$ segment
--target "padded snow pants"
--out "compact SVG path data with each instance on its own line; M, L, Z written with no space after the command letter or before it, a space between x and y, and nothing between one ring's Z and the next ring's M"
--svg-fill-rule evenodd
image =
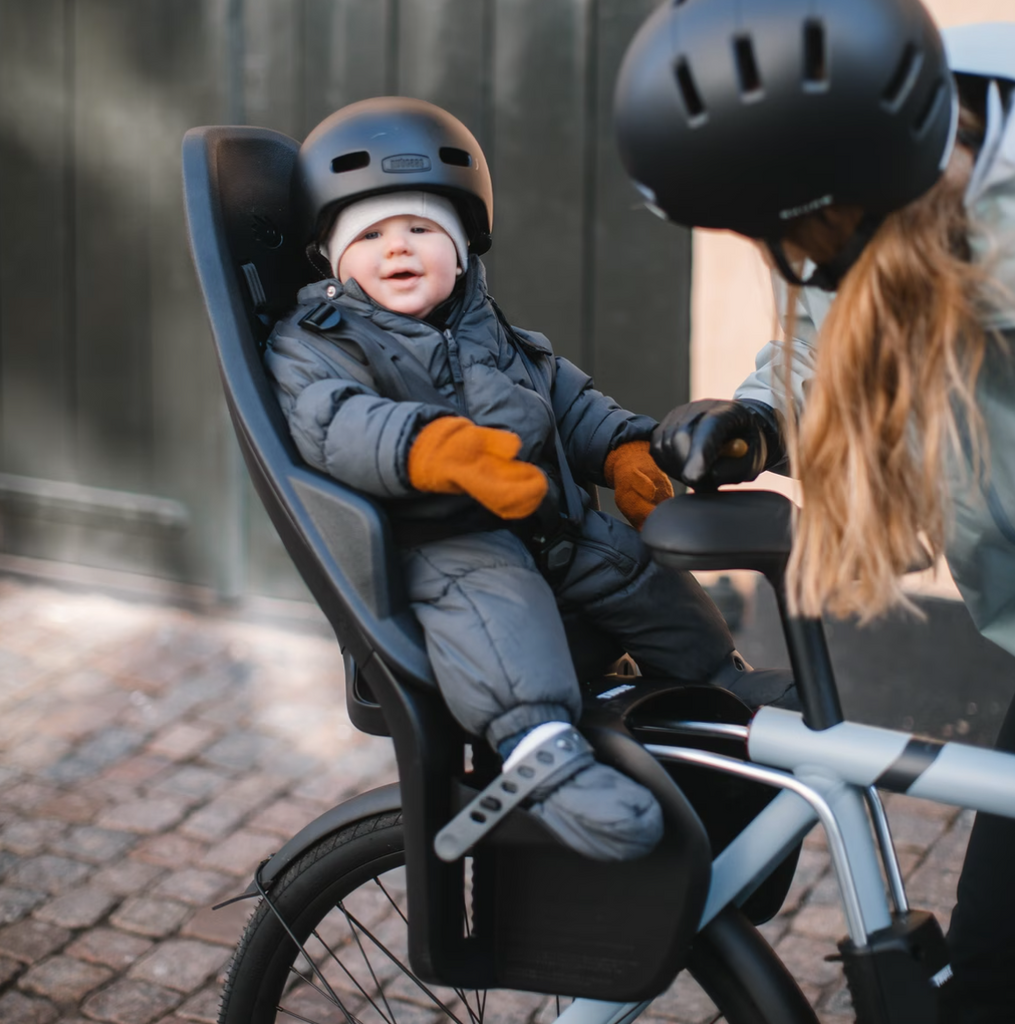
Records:
M691 574L660 569L651 559L636 530L615 518L588 508L571 563L562 577L550 586L523 541L507 530L466 534L410 548L402 553L409 598L423 629L428 651L442 695L455 718L470 734L485 737L495 748L503 739L547 721L576 721L582 708L579 687L560 613L579 613L590 625L616 638L642 667L692 681L708 681L728 659L735 646L722 616Z

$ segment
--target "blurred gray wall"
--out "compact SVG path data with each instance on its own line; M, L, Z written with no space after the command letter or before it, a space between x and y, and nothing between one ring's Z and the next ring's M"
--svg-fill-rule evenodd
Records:
M615 72L626 43L657 0L31 0L0 0L0 553L10 559L41 559L136 572L215 588L222 594L302 595L303 590L246 483L223 412L205 318L187 251L181 201L180 142L185 129L199 124L248 122L301 138L334 108L368 96L393 93L421 97L447 107L472 128L489 156L495 182L495 243L487 259L494 294L514 322L546 332L558 350L594 374L600 387L633 409L659 415L687 396L690 238L641 211L614 152L610 108Z

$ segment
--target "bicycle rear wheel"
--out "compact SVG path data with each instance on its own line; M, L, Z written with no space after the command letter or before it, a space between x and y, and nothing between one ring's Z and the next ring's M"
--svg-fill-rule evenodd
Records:
M406 952L407 928L403 872L404 854L401 813L395 812L372 816L321 840L291 865L272 888L270 907L263 899L252 917L229 968L219 1018L220 1024L268 1024L297 1021L313 1024L404 1024L444 1020L462 1024L509 1021L515 1024L550 1024L566 1003L551 996L511 991L469 992L424 984L411 973ZM689 968L701 986L700 990L683 979L665 996L671 1021L687 1003L687 1021L725 1021L729 1024L817 1024L817 1020L779 960L742 914L726 912L697 939Z

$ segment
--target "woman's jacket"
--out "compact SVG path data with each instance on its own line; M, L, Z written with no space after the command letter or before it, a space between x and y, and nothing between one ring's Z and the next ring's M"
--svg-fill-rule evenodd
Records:
M976 478L968 449L942 467L942 484L948 488L953 516L946 548L948 566L979 630L998 645L1015 654L1015 88L993 79L989 88L987 131L965 197L975 231L971 241L977 259L988 269L997 288L991 289L983 322L990 335L985 361L977 382L976 395L987 439L986 466ZM834 296L816 289L802 289L791 357L791 387L794 406L804 408L807 381L814 375L818 334ZM756 369L735 392L735 397L759 400L775 408L783 407L784 351L781 343L771 341L757 356ZM1015 28L1013 24L1005 57L1011 64L1010 78L1015 79ZM779 280L775 290L780 312L785 310L786 288Z

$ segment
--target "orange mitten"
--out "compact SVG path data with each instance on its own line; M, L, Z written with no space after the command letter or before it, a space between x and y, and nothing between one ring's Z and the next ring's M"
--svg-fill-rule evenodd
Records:
M604 464L604 475L608 485L614 488L616 505L634 527L640 530L649 513L662 501L672 497L674 493L671 481L658 467L649 452L649 440L627 442L609 453Z
M418 434L409 452L408 469L410 483L419 490L433 493L468 494L498 516L505 519L522 519L533 513L539 506L547 491L547 478L537 466L515 459L522 443L520 437L511 431L478 426L464 417L443 417L428 423Z

